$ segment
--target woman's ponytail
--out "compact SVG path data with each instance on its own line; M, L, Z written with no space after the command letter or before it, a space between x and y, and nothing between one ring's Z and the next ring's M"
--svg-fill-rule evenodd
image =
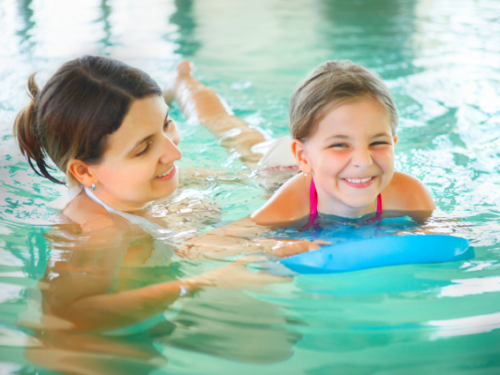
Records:
M28 78L28 94L31 99L30 104L21 110L16 117L13 128L15 137L17 137L18 143L22 154L26 157L31 168L39 175L47 178L53 182L60 184L65 184L48 174L48 169L53 169L48 166L46 161L45 150L40 140L39 131L39 126L37 116L37 108L39 89L35 81L35 72ZM38 167L37 169L34 164Z
M79 184L74 175L68 172L68 164L74 159L93 165L100 163L107 147L108 136L119 129L133 101L155 95L161 97L162 91L155 81L142 71L110 58L97 56L84 56L63 64L40 90L35 82L35 74L31 75L28 80L28 93L32 99L30 104L20 111L14 123L14 134L17 138L21 152L27 159L31 167L39 175L59 184L65 184L49 174L52 163L65 174L69 185Z

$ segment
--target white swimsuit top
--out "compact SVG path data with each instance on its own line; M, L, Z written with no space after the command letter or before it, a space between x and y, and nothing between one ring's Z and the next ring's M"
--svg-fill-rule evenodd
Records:
M165 228L146 219L146 218L129 213L120 211L112 208L100 200L88 187L76 186L77 187L68 188L67 191L62 194L60 198L46 205L47 207L63 211L70 202L84 190L88 196L90 198L109 212L124 218L133 224L139 225L144 231L156 239L165 239L172 236L173 230Z
M58 210L64 210L71 201L84 190L89 197L104 208L109 212L122 217L134 224L138 225L147 233L155 239L154 244L155 249L152 253L150 257L143 266L148 267L156 267L169 265L172 261L172 257L174 256L172 240L174 231L163 227L155 223L149 221L145 218L129 213L116 210L107 205L94 195L90 188L79 186L67 189L60 198L46 205L49 207Z
M125 212L114 209L107 205L98 198L88 187L84 187L85 192L92 200L100 205L104 208L110 213L120 216L124 218L130 222L139 226L146 232L156 239L166 239L167 237L171 237L174 232L170 229L167 229L155 223L151 222L145 218L140 216Z

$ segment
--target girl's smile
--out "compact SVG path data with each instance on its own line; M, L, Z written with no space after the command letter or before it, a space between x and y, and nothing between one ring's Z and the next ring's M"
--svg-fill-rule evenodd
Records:
M394 145L397 139L391 132L391 119L386 109L377 99L365 97L347 101L334 108L320 121L316 130L304 143L303 160L302 170L306 173L313 173L318 195L318 210L323 213L347 217L358 217L374 211L376 207L376 198L390 182L394 173Z
M371 185L375 178L376 178L374 175L373 177L359 178L342 178L343 181L348 185L355 188L365 188Z

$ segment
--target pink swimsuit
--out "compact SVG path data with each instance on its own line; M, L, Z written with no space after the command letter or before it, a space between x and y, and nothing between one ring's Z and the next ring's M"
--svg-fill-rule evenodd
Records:
M310 213L309 220L306 226L311 226L315 224L317 220L318 214L317 208L318 202L318 198L314 180L312 178L310 188ZM377 206L376 217L377 221L380 217L382 212L382 199L380 193L377 197Z

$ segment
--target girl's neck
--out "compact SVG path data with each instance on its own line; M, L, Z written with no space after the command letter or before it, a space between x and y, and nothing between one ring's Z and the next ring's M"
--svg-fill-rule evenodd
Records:
M316 185L318 200L318 212L328 215L333 215L352 219L361 217L374 212L377 210L377 202L376 198L371 204L361 207L354 207L347 205L341 201L322 192Z

